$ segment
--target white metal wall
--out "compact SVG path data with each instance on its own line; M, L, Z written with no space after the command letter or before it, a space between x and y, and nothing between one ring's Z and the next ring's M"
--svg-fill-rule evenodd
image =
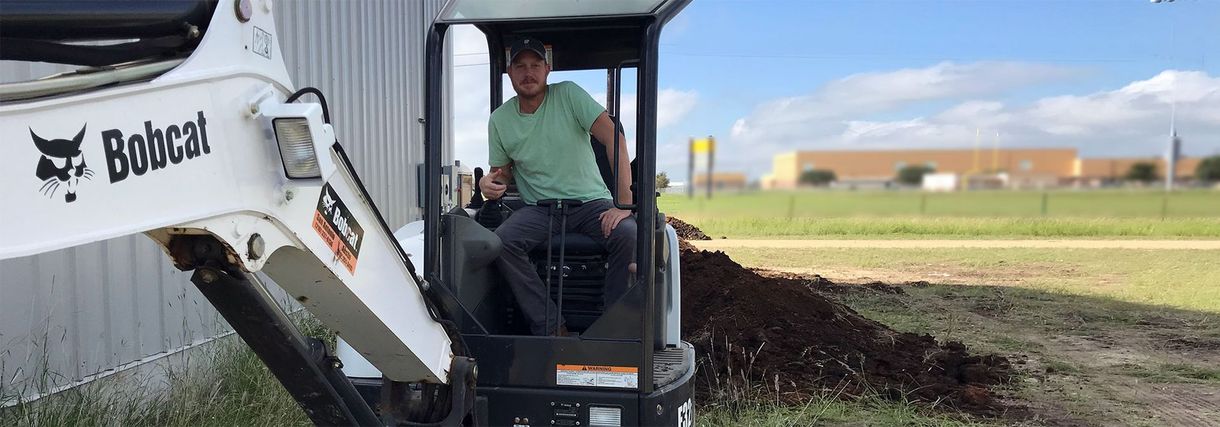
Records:
M230 329L188 280L190 274L174 270L163 253L145 236L130 236L59 251L0 262L0 397L32 396L79 383L211 340ZM327 94L337 134L391 229L420 217L416 199L416 165L422 161L423 71L425 31L440 7L440 0L406 1L345 1L296 0L276 2L278 43L296 87L315 86ZM25 80L68 69L53 64L0 63L0 82Z

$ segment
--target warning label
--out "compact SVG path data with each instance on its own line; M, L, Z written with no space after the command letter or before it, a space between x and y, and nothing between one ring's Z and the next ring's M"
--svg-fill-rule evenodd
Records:
M638 389L638 368L634 367L601 366L585 365L566 365L558 364L556 368L556 384L562 386L573 386Z
M327 182L322 189L317 207L312 223L312 227L318 234L348 271L353 274L356 267L363 235L363 229Z

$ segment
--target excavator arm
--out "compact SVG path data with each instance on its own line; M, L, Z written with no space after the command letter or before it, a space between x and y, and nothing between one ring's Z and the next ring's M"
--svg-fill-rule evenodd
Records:
M197 47L184 54L168 55L30 82L0 85L0 169L5 205L0 216L0 259L20 257L141 232L157 242L177 269L194 270L192 281L267 364L317 424L364 424L379 421L351 389L337 361L311 340L300 337L253 273L263 272L382 372L389 384L381 421L451 422L467 414L473 395L474 362L463 356L459 340L433 302L429 290L395 240L334 136L324 99L317 103L299 102L303 92L294 92L274 39L275 27L269 7L234 8L213 6L207 26L194 26ZM419 408L407 408L408 382L451 389L438 399L451 408L414 420Z

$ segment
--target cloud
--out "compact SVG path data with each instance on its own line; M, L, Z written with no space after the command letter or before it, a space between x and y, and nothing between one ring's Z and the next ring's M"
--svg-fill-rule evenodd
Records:
M679 123L691 113L698 103L699 97L697 91L685 91L667 88L658 91L657 108L657 127L658 131ZM620 120L624 128L626 135L630 141L634 141L637 129L637 111L636 107L637 99L634 93L624 95L621 105L622 110ZM606 95L603 91L592 95L603 107L606 103Z
M1006 103L998 99L1024 87L1078 76L1079 71L1033 64L987 62L970 64L941 63L927 68L852 75L829 83L810 95L778 99L761 105L734 123L725 148L735 153L721 169L747 170L756 177L770 170L770 157L783 151L823 149L955 148L974 146L977 131L989 145L998 131L1001 147L1077 147L1083 156L1156 155L1164 149L1172 106L1176 101L1178 129L1184 140L1184 151L1189 154L1211 154L1220 149L1220 79L1199 71L1166 70L1145 80L1134 81L1122 87L1083 95L1057 95L1020 103ZM951 101L951 106L922 114L901 114L911 107L935 105Z
M481 32L472 26L464 25L454 27L452 43L454 56L454 66L450 68L453 78L453 88L452 92L454 152L454 158L471 167L487 167L487 121L490 114L490 95L487 79L488 72L486 39Z
M821 136L820 148L963 147L973 145L975 129L982 129L989 143L998 131L1003 146L1012 147L1070 146L1078 148L1083 156L1156 155L1162 152L1166 142L1171 112L1176 102L1177 127L1187 153L1208 154L1220 149L1220 79L1198 71L1166 70L1146 80L1136 81L1118 89L1085 95L1067 95L1046 97L1024 105L1008 106L992 101L972 101L959 104L932 117L893 121L849 121L841 134Z
M809 95L784 98L763 104L748 116L737 120L732 127L730 135L736 140L755 142L807 137L811 123L849 119L858 116L890 111L922 102L951 99L967 99L1004 93L1017 88L1078 76L1080 70L1046 65L1014 62L980 62L965 64L943 62L924 68L909 68L892 71L854 74L829 83Z

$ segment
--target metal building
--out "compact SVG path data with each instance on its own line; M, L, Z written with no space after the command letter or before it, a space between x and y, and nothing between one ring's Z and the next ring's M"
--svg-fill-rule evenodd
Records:
M73 248L0 262L0 396L11 399L0 406L13 403L18 396L28 399L138 367L183 352L230 333L227 325L189 282L189 274L175 270L157 246L145 236L130 236ZM381 0L354 2L298 0L274 2L278 31L276 42L296 86L313 86L323 90L334 114L335 131L391 229L421 217L417 195L417 165L423 161L423 128L424 42L427 29L440 8L441 0L407 1ZM67 69L53 65L2 62L0 66L0 82L28 80Z

